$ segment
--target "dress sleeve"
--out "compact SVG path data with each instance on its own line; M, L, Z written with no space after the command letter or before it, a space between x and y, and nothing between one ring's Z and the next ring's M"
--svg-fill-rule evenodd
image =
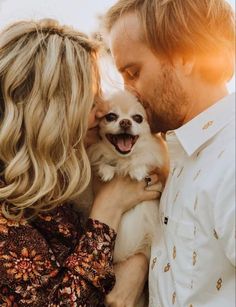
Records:
M16 221L9 221L2 215L0 209L0 306L4 307L9 306L48 306L52 307L63 306L81 306L88 307L103 306L105 295L113 288L115 281L112 263L113 259L112 255L116 236L115 232L106 225L95 220L89 219L83 231L83 235L74 233L72 242L77 236L77 241L70 249L69 244L70 240L69 231L62 222L57 225L60 232L46 235L50 227L44 227L40 228L36 227L37 223L31 224L24 220ZM48 215L46 222L56 225L55 220Z

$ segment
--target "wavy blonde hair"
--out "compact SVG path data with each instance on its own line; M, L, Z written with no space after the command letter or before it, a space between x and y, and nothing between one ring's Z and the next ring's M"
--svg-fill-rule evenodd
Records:
M9 218L18 218L24 214L26 209L30 209L30 215L34 215L41 211L48 210L66 201L76 198L88 185L90 178L90 166L84 146L84 140L87 129L88 116L94 102L95 94L100 95L100 80L97 65L97 53L98 45L83 34L68 27L61 26L54 20L42 20L37 22L33 21L21 21L10 26L0 33L0 159L2 166L0 176L2 183L0 187L0 198L4 215Z

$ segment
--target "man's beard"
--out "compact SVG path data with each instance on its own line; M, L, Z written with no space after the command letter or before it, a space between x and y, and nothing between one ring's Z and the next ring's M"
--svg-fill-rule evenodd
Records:
M147 112L150 126L153 133L163 132L164 133L169 130L173 130L178 128L183 125L187 107L189 103L188 98L179 81L172 68L168 65L163 65L162 68L161 79L158 80L153 92L153 93L145 104L148 105Z

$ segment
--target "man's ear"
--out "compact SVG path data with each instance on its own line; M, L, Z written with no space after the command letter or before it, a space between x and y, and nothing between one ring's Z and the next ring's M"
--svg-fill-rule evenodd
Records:
M194 70L196 62L196 57L193 55L177 55L173 57L173 65L179 73L180 73L185 76L188 76L192 74Z

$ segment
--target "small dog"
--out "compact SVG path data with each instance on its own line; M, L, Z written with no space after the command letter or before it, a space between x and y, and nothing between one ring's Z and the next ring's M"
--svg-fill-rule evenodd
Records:
M91 163L93 171L100 177L102 181L110 181L115 175L124 176L129 176L133 179L140 181L145 179L153 169L157 168L166 172L166 155L164 143L161 139L152 135L147 120L147 116L144 108L131 93L124 91L118 91L109 97L108 102L110 112L100 121L100 134L101 140L90 147L88 153ZM158 200L153 201L146 201L139 204L134 208L125 213L122 218L118 231L115 247L114 256L114 263L119 262L124 260L138 252L144 253L149 260L151 242L155 232L155 226L158 222ZM163 186L160 182L160 192Z

